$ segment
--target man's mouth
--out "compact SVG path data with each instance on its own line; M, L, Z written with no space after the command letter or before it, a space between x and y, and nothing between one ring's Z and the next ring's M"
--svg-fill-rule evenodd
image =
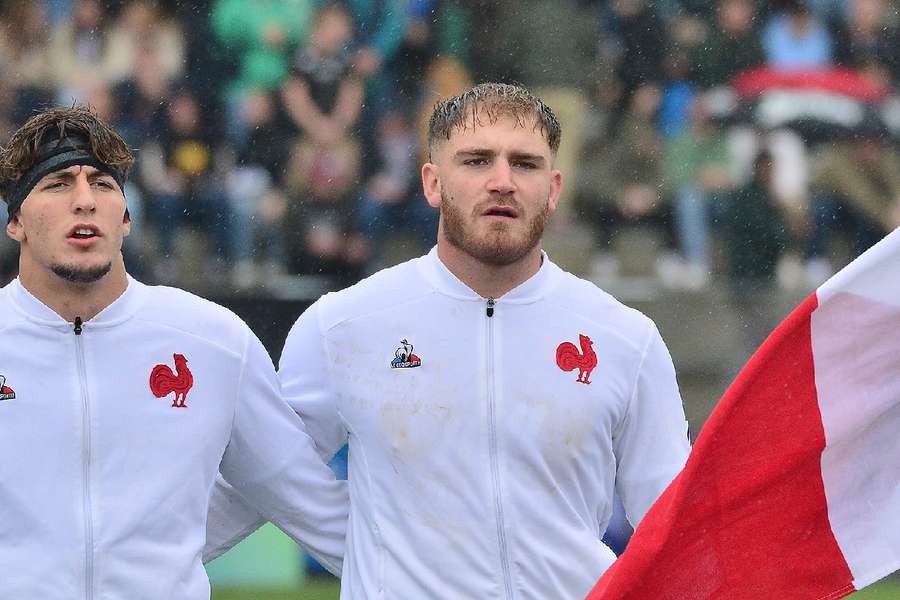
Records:
M515 219L518 215L517 211L513 207L507 206L491 206L483 212L483 216Z
M87 240L99 237L101 237L99 230L95 226L89 225L78 225L70 230L68 237L72 239L81 240Z

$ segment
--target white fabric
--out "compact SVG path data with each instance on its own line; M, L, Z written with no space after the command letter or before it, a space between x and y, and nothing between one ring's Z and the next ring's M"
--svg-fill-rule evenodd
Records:
M58 599L199 600L209 598L209 583L201 562L210 489L219 470L260 512L279 523L290 513L290 533L333 557L332 568L340 569L347 511L347 490L320 461L296 414L281 399L275 371L265 350L243 322L227 310L177 289L146 286L131 279L124 295L84 325L82 335L15 281L0 291L0 337L5 345L0 372L16 398L0 401L0 599ZM175 371L174 352L185 356L194 379L183 409L172 407L174 396L154 397L149 384L152 368L163 363Z
M328 459L349 439L350 523L340 596L345 599L480 598L555 599L584 597L615 556L599 539L610 519L614 488L621 493L629 520L635 524L683 466L689 451L686 424L671 359L652 321L590 284L560 270L545 257L539 273L497 301L492 318L487 316L487 302L459 281L440 263L434 250L428 255L382 272L346 290L323 297L301 316L288 336L279 371L285 397L301 415L322 456ZM579 335L590 336L598 361L586 384L576 382L579 370L564 372L556 364L556 349L562 341L579 345ZM419 367L392 369L390 365L405 339L421 362Z
M855 588L860 589L900 568L900 403L900 231L896 231L826 283L816 292L820 307L812 313L812 339L817 393L827 445L822 457L822 473L832 530L853 575Z

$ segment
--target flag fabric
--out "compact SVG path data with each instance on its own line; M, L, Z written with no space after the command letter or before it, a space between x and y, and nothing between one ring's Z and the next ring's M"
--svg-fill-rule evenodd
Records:
M588 596L588 600L748 600L752 599L837 600L900 569L900 228L824 283L780 324L739 373L700 432L686 466L644 517L623 555L608 570Z

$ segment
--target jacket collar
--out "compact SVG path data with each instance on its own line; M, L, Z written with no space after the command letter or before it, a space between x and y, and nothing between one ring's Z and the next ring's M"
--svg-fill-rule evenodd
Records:
M501 300L505 303L519 303L523 304L535 302L546 296L558 281L561 271L558 266L551 262L547 254L542 250L541 255L542 260L539 270L528 279L496 300ZM438 257L436 245L430 252L421 259L420 265L425 277L438 292L458 299L476 301L487 301L455 276Z
M29 292L17 277L6 288L14 308L30 321L43 325L58 328L71 328L72 324L67 322L58 314ZM84 322L92 328L114 326L133 316L142 302L145 285L128 276L126 289L120 296L91 319Z

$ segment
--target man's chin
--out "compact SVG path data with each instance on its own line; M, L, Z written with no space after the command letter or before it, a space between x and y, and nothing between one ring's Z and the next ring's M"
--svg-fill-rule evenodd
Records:
M89 284L97 282L107 275L112 270L112 261L102 265L88 266L81 266L57 264L52 266L53 273L59 277L71 283L82 284Z
M535 247L537 240L531 240L523 237L517 238L506 233L496 231L480 238L464 240L461 249L482 262L497 267L507 266L520 260Z

